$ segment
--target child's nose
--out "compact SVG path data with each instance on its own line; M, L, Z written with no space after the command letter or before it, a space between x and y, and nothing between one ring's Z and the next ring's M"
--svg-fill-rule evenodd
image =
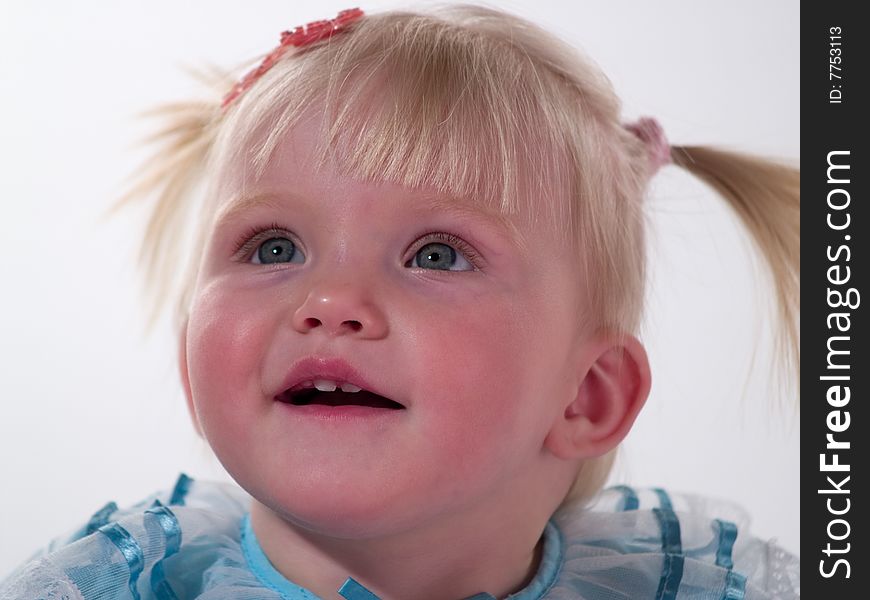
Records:
M293 328L302 333L308 333L319 329L328 336L349 335L370 339L379 339L385 337L388 331L386 315L371 299L364 282L333 282L314 286L292 317Z

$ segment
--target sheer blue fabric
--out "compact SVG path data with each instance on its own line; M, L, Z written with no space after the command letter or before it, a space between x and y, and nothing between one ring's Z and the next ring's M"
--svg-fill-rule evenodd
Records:
M662 489L638 490L622 486L603 491L591 507L565 506L553 516L544 533L542 562L534 579L522 590L510 596L511 600L617 600L640 599L671 600L743 600L799 598L799 560L774 544L747 535L747 517L735 506L691 496L669 494ZM156 494L124 511L109 502L72 534L54 542L0 583L0 598L65 598L69 600L171 600L198 599L318 600L318 596L288 580L273 567L259 545L248 518L249 496L232 484L199 482L182 475L172 490ZM378 600L362 583L350 579L336 592L347 600ZM494 597L482 590L470 600L490 600Z

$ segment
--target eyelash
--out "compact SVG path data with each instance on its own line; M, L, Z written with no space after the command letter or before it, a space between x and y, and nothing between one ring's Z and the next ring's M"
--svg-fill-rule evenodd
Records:
M260 243L268 239L270 234L276 234L292 238L286 228L274 221L266 227L252 226L236 240L233 254L247 260ZM435 241L448 243L463 254L471 265L477 269L482 268L483 260L479 255L470 245L460 238L452 234L444 232L433 232L420 237L420 243L415 250L414 254L426 245Z
M282 226L276 222L273 222L266 227L253 226L238 238L235 244L233 255L245 260L249 259L252 253L257 247L262 242L270 239L269 234L276 234L274 237L282 236L287 237L291 237L285 227ZM295 245L297 243L291 239Z
M463 254L471 265L477 269L481 269L483 265L483 260L475 250L470 245L460 238L452 234L444 232L432 232L422 237L421 242L415 250L414 255L422 248L428 244L436 240L451 245Z

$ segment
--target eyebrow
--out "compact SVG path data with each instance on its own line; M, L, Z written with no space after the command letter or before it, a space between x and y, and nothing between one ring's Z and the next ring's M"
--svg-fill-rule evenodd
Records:
M525 251L526 247L526 240L514 223L503 215L490 210L483 210L470 201L459 200L449 196L433 196L426 198L422 206L424 210L442 211L460 218L469 218L486 224L508 239L519 249Z
M479 208L469 201L462 201L449 196L434 195L427 196L420 201L419 208L425 211L436 211L445 212L459 218L476 220L487 225L509 239L520 250L526 250L526 241L514 223L501 214ZM266 192L252 195L243 195L232 201L217 213L214 220L214 229L221 229L243 214L260 207L272 208L276 210L282 209L287 198L302 199L290 193L284 192L280 194Z
M213 229L221 229L231 223L243 214L249 212L258 207L264 207L276 209L281 208L283 204L278 194L266 193L251 195L243 195L232 200L217 212L213 220Z

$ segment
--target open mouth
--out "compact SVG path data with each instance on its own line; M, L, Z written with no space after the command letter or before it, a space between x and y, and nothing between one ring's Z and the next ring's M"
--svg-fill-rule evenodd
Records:
M321 391L315 388L308 388L297 390L287 390L277 396L275 400L297 406L319 405L335 407L346 406L362 406L381 409L397 410L406 408L402 404L366 390L361 390L351 393L338 390L332 391Z

